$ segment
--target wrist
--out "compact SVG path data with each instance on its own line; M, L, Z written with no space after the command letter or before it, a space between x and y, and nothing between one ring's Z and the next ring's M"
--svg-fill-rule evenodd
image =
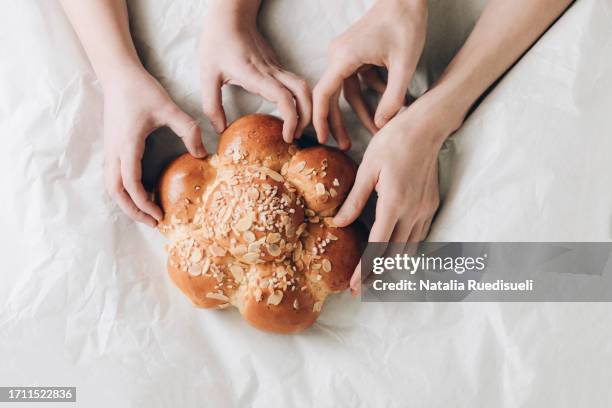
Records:
M236 24L240 25L245 24L256 24L257 16L261 2L261 0L214 0L211 4L206 17L214 19L213 21L231 25Z
M133 61L129 61L125 61L117 62L111 66L105 67L102 73L98 73L98 77L102 86L103 91L105 94L114 89L121 88L127 85L128 86L149 75L148 73L139 60Z
M403 123L402 127L410 127L416 124L423 127L424 131L413 132L414 134L427 139L420 142L430 146L432 152L437 153L446 139L462 126L469 107L465 108L454 93L449 92L446 88L442 87L434 86L410 105L406 110L399 114L400 119Z

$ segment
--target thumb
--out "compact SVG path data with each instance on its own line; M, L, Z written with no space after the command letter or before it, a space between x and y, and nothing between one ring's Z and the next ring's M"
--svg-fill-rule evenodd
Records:
M333 220L336 225L340 227L344 227L355 221L360 215L377 183L378 171L374 166L370 166L364 159L358 170L355 182L347 198L339 211Z
M175 105L170 111L165 119L166 125L174 131L182 140L190 154L197 158L204 158L207 154L202 141L200 128L197 122L192 118L181 110Z
M380 129L394 117L404 104L409 84L415 70L410 68L404 63L397 63L390 66L388 76L387 86L384 92L375 114L375 124Z

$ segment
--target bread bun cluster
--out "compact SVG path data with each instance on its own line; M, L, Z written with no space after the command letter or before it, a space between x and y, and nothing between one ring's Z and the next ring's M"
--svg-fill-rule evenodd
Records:
M197 159L186 153L173 161L162 174L158 188L158 200L165 214L158 228L171 242L167 247L169 253L168 266L169 275L176 285L197 307L214 308L237 307L245 319L257 328L271 332L286 333L301 331L315 322L328 295L348 288L350 277L361 256L362 243L355 227L338 228L333 225L332 218L345 199L355 179L356 165L344 153L329 147L319 146L302 149L282 141L282 122L275 117L264 115L249 115L233 123L221 136L217 154L204 159Z

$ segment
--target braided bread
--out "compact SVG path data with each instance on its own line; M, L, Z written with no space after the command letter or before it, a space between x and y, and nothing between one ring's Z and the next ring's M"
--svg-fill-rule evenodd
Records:
M358 262L363 245L355 227L336 228L331 220L346 197L355 179L356 165L345 155L336 149L320 146L301 149L282 140L282 121L268 115L250 115L237 120L222 134L216 155L201 160L185 154L173 161L164 171L158 185L158 200L165 214L158 228L171 242L167 247L169 253L168 266L169 275L176 285L196 306L206 308L224 308L230 305L236 306L247 321L259 329L281 333L299 332L314 323L327 296L348 288L349 279Z

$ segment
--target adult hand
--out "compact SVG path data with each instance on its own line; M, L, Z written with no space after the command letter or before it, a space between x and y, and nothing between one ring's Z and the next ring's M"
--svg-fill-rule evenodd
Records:
M427 5L425 0L377 0L373 7L359 20L333 41L330 47L328 67L315 88L313 97L314 105L313 123L320 143L327 142L330 129L340 149L347 150L351 145L344 125L339 106L339 96L343 89L345 97L365 127L374 134L396 115L405 102L407 90L425 44L427 15ZM360 80L381 93L382 97L374 115L370 111L363 97ZM370 67L375 66L386 68L388 72L388 82L384 83Z
M289 143L299 137L312 118L312 101L310 88L305 80L281 67L272 49L258 31L256 25L256 16L260 1L252 0L226 0L213 4L205 19L200 43L202 94L203 111L210 119L216 132L221 133L227 125L226 117L222 104L222 87L226 84L237 85L276 104L283 122L283 139Z
M362 211L371 193L376 190L378 197L375 220L369 236L368 242L419 242L426 238L433 217L439 205L438 172L438 154L443 141L460 126L461 117L454 114L454 110L446 106L433 95L427 93L388 123L370 142L357 173L355 184L334 220L338 226L346 226L355 221ZM359 290L360 280L360 264L351 279L351 287L354 293Z
M145 147L145 141L151 132L158 128L166 126L170 128L181 138L192 155L199 158L206 157L206 151L202 143L200 129L196 122L176 105L158 82L142 68L136 68L122 73L104 89L104 136L105 158L105 183L108 192L126 214L135 220L154 227L162 217L162 211L150 198L141 181L141 162Z

